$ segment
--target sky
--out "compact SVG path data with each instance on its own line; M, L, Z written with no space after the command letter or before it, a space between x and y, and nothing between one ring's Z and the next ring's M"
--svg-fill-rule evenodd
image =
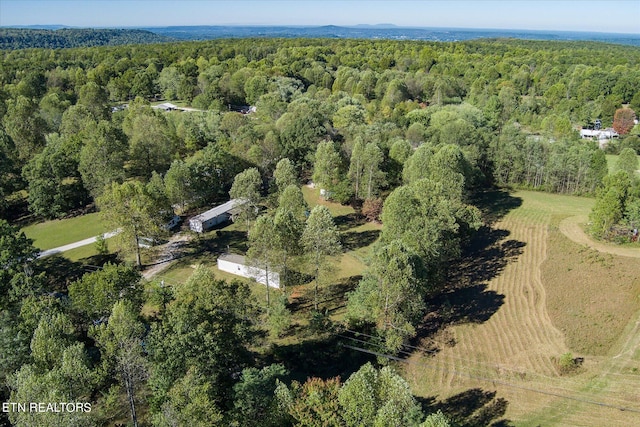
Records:
M431 27L587 31L640 34L640 0L448 0L424 0L402 1L356 0L335 1L301 0L276 1L266 0L188 0L184 1L166 0L0 0L0 26L35 25L56 24L83 27L116 27L196 25L320 25L394 24L398 26Z

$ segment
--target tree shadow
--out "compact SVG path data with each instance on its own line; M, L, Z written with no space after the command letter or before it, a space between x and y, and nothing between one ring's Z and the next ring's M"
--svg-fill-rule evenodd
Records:
M483 219L486 224L491 225L503 218L507 214L512 210L522 205L522 198L511 196L508 191L497 189L491 189L486 191L476 193L470 202L480 209L483 215Z
M366 218L359 214L354 212L349 214L343 215L338 216L334 218L334 222L339 232L343 232L348 230L366 224Z
M353 292L362 278L361 274L343 278L336 282L328 285L321 286L318 292L318 305L320 310L326 310L329 314L346 306L346 293ZM292 295L291 300L288 306L292 312L301 311L311 311L314 307L314 288L312 283L310 286L298 286L295 293ZM311 279L313 277L307 276Z
M304 382L310 377L315 377L327 379L339 376L344 380L359 369L362 365L369 361L373 362L375 357L365 353L354 351L342 346L340 338L332 333L325 336L315 337L301 342L289 345L273 345L266 357L266 363L282 363L291 372L291 378L300 382Z
M71 261L60 254L56 254L38 259L35 265L34 272L37 274L45 272L45 281L44 285L47 292L66 292L68 285L82 277L82 275L90 271L82 263Z
M503 398L496 398L496 391L488 391L478 388L472 388L441 401L436 402L435 398L419 399L425 413L432 413L440 410L458 426L463 427L480 427L491 426L495 427L502 426L506 427L512 425L510 421L505 419L501 419L504 415L508 406L508 401Z
M247 236L246 232L237 230L226 230L220 229L211 234L205 236L199 235L184 245L184 252L191 254L197 254L203 252L207 252L215 254L228 253L245 254L248 249L247 244Z
M380 230L366 230L368 231L356 232L346 232L341 235L341 240L343 248L347 251L352 251L364 247L368 246L375 242L378 238L381 232Z
M459 260L452 262L448 270L444 287L441 292L426 301L428 307L433 308L425 317L418 330L414 343L419 343L425 338L433 339L437 333L443 330L448 326L461 323L485 323L504 303L505 296L493 290L487 290L488 282L499 275L509 263L514 262L521 254L526 243L511 239L507 239L510 234L507 230L489 228L485 226L480 229L471 240L464 254ZM454 341L447 341L444 345L455 345Z

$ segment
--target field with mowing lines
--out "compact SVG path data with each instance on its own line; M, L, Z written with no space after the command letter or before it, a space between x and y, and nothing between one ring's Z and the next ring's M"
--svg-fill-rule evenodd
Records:
M593 203L591 199L521 191L512 195L520 204L492 225L486 247L477 249L458 267L466 272L484 268L484 274L452 274L465 288L456 290L460 283L453 283L444 310L434 305L435 313L430 314L445 325L434 338L424 339L419 346L437 349L432 356L414 351L403 369L415 392L436 407L441 407L462 418L472 416L487 420L509 420L517 426L601 426L606 418L606 425L627 426L639 425L640 412L620 411L620 407L640 411L640 354L639 345L640 289L638 259L598 253L571 241L560 232L558 225L565 218L587 215ZM582 366L576 373L560 376L556 361L566 351L585 358ZM462 403L468 404L468 413L457 413ZM607 277L618 282L615 286L607 286ZM476 315L462 317L456 313L465 311ZM615 408L588 403L584 401L600 402Z

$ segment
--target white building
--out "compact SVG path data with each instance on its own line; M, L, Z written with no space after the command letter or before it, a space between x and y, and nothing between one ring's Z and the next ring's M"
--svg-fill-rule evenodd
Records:
M239 199L233 199L225 203L189 219L190 229L196 232L201 233L210 229L216 225L228 221L232 218L232 210L246 201Z
M581 129L580 134L581 138L595 138L599 140L616 138L620 135L616 131L611 128L601 130Z
M232 274L247 278L255 279L259 283L266 285L267 279L266 270L255 267L247 266L245 257L240 255L230 254L224 254L219 256L217 261L218 269ZM278 272L269 271L268 276L269 287L278 288L280 287L280 278Z

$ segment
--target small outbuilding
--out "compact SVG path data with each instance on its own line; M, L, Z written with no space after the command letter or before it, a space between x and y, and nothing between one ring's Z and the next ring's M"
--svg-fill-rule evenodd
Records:
M217 261L218 269L239 276L256 280L256 282L267 285L267 275L266 270L246 265L246 259L244 256L233 254L224 254L219 256ZM269 271L268 276L269 287L276 288L280 288L280 278L278 272Z
M246 202L241 199L233 199L225 203L189 219L190 229L196 232L201 233L206 231L217 225L228 221L232 219L232 213L233 209Z

